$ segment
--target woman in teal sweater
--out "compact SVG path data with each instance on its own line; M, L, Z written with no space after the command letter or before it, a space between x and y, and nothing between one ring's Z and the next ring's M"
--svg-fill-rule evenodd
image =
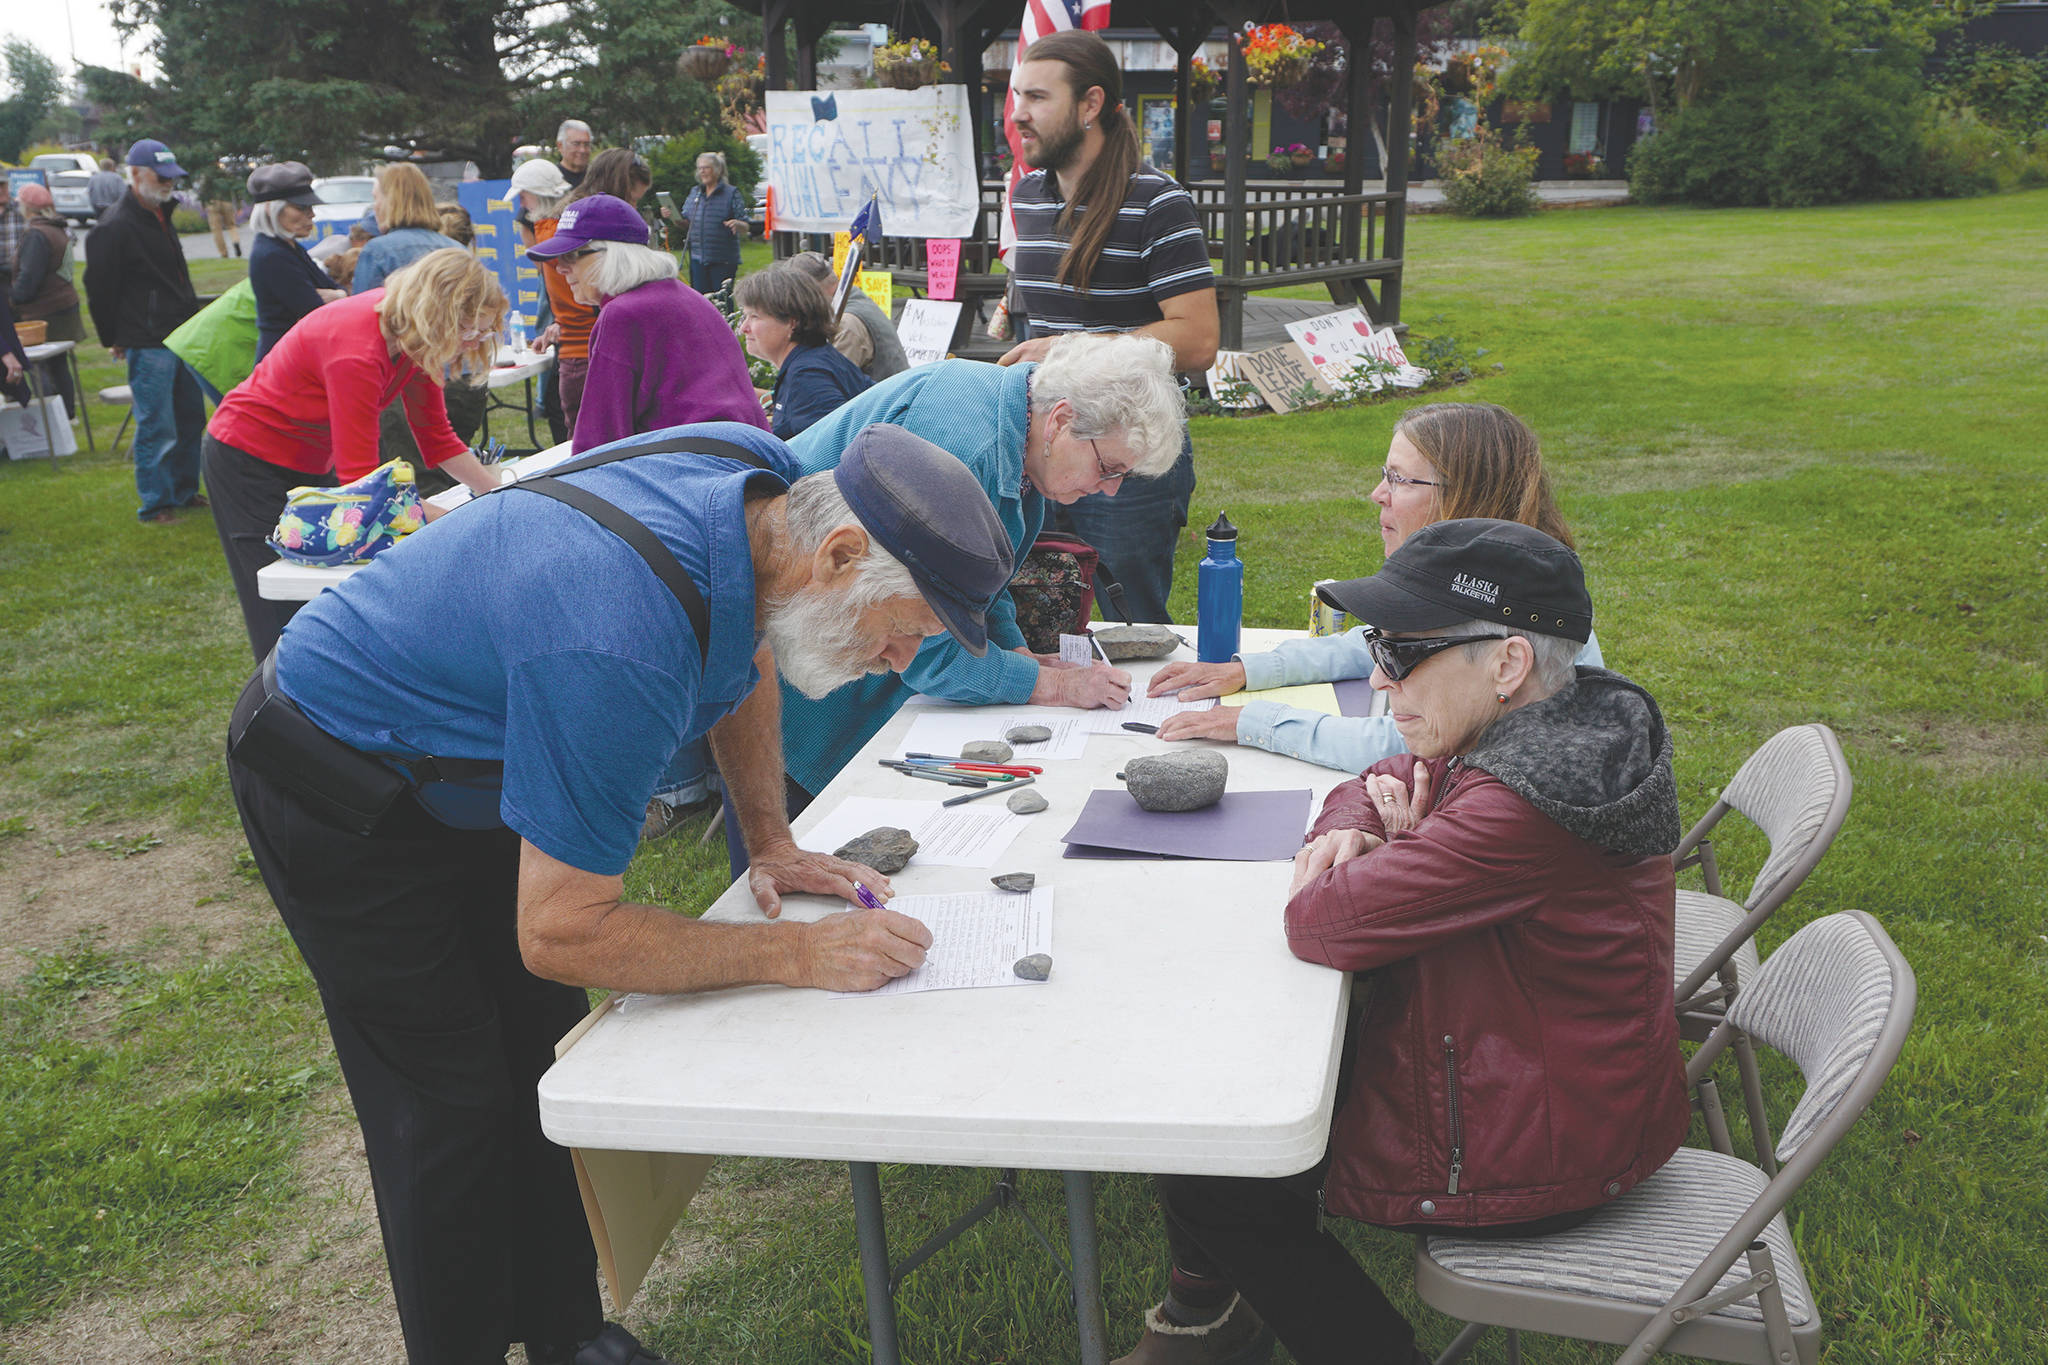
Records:
M874 422L897 424L955 454L974 471L1008 532L1020 565L1044 521L1046 499L1067 504L1089 493L1115 494L1125 477L1153 477L1170 469L1180 453L1185 409L1171 369L1171 352L1161 343L1142 336L1077 334L1059 339L1040 364L1005 367L954 359L908 370L861 394L790 442L805 474L834 468L852 437ZM871 675L813 702L785 685L782 690L784 746L793 809L801 809L913 693L922 692L970 704L1023 703L1064 706L1121 706L1129 693L1129 676L1105 665L1059 669L1056 658L1028 652L1006 590L988 609L991 648L981 660L935 637L902 675Z

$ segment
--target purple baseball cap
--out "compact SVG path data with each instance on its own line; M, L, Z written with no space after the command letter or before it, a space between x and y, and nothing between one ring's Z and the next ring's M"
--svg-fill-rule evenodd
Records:
M630 204L614 196L598 194L568 204L559 215L554 236L527 249L528 259L545 260L561 256L598 242L616 241L645 246L650 235L647 224Z

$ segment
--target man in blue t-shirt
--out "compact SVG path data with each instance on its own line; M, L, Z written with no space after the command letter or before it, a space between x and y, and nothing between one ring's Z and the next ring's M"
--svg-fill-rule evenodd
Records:
M1012 574L1010 540L974 476L954 457L896 426L870 426L835 471L804 477L785 444L750 425L711 423L637 436L583 456L559 475L485 496L399 544L301 610L237 704L230 729L231 783L256 863L316 981L365 1139L408 1356L415 1361L498 1360L513 1341L544 1365L660 1361L601 1315L593 1248L568 1156L540 1132L535 1088L557 1042L586 1012L585 987L664 994L762 982L867 990L918 967L931 938L921 923L885 909L852 910L808 923L714 924L621 899L648 796L677 748L708 733L752 857L750 888L770 918L790 891L857 899L856 880L887 897L889 884L871 869L796 848L784 812L776 672L813 696L870 672L907 667L926 638L948 630L971 653L987 648L987 605Z

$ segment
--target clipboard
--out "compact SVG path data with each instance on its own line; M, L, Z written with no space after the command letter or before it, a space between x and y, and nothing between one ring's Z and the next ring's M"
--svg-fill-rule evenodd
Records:
M571 1148L570 1154L601 1269L617 1312L629 1306L716 1158L707 1155ZM622 997L614 992L556 1044L555 1057L561 1059Z

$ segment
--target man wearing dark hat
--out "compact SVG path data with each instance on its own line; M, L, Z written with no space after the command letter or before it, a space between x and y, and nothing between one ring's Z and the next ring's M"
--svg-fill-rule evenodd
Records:
M1325 1160L1305 1173L1278 1179L1157 1176L1173 1263L1169 1292L1123 1365L1208 1365L1265 1360L1275 1335L1300 1365L1421 1365L1412 1327L1323 1224L1325 1213L1404 1230L1481 1237L1537 1235L1575 1225L1656 1173L1684 1138L1690 1115L1673 1002L1674 849L1680 836L1669 734L1649 693L1613 672L1572 663L1591 631L1593 608L1576 554L1544 533L1516 522L1458 518L1411 534L1373 577L1324 587L1324 597L1372 626L1373 680L1409 748L1331 792L1297 862L1283 921L1290 949L1301 959L1373 977L1369 1000L1351 1026Z
M198 379L165 344L166 337L200 308L172 220L176 181L186 176L168 147L152 138L135 142L128 151L129 190L87 236L85 284L92 320L101 341L117 361L125 359L135 421L131 447L141 505L137 515L146 523L169 524L176 509L206 506L199 491L201 439L206 421Z
M985 604L1011 575L1010 546L993 508L961 461L898 427L872 426L834 471L805 477L782 442L743 423L710 423L635 436L465 505L305 607L237 702L230 729L231 783L256 862L317 983L365 1138L408 1357L416 1365L498 1360L512 1341L543 1365L651 1365L659 1360L601 1317L593 1248L568 1156L540 1132L535 1087L559 1040L585 1013L584 987L666 994L766 982L840 990L869 990L920 965L930 937L918 921L878 908L751 925L712 924L621 899L648 797L676 749L708 732L754 860L749 885L771 919L791 891L854 900L855 880L889 894L873 870L796 848L785 821L772 668L817 695L865 673L906 667L925 638L947 630L972 653L987 648ZM456 581L488 586L450 597Z
M301 241L313 228L312 208L322 202L313 190L311 170L301 162L285 161L260 167L249 175L246 187L252 203L250 222L252 241L249 254L249 280L256 300L258 335L256 358L259 362L284 336L291 327L322 304L345 296L323 269L313 261Z

